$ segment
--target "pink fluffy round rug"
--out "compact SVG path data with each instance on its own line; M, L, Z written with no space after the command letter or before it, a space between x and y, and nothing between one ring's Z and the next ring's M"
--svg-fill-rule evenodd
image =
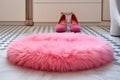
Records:
M109 43L97 37L93 36L89 36L84 34L76 33L50 33L48 34L36 34L18 39L14 40L9 46L8 49L8 53L7 57L9 61L10 62L16 65L34 69L38 70L47 71L68 72L66 71L76 71L81 70L94 68L99 67L108 63L112 62L113 58L113 53L112 48L109 44Z

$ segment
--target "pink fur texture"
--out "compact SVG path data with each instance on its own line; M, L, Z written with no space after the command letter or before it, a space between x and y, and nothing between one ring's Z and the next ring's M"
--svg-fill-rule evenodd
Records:
M113 58L113 54L112 47L105 41L99 38L93 36L89 36L84 34L76 33L50 33L48 34L36 34L18 39L15 40L10 44L8 48L8 52L7 57L9 61L10 62L16 65L34 69L38 70L47 71L68 72L66 71L75 71L93 68L101 66L108 63L112 62Z

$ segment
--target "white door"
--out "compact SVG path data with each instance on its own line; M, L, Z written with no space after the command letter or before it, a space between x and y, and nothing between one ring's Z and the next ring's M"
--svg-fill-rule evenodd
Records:
M25 0L0 0L0 21L25 21Z
M75 13L78 18L79 21L82 22L101 22L101 0L33 0L33 17L34 15L33 20L35 22L57 22L60 16L60 13L63 12L71 12Z

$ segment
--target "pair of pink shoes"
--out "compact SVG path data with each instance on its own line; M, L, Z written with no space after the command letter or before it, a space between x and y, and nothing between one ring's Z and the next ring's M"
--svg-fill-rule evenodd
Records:
M66 17L64 13L63 12L60 18L58 23L57 24L55 28L56 28L56 32L65 32L67 29L67 22ZM80 32L80 25L75 15L76 14L71 13L70 24L70 31L73 32Z

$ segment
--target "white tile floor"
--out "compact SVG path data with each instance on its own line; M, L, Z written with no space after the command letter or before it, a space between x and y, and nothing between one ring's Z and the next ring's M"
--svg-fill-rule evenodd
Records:
M88 25L82 25L82 32L80 33L85 33L85 34L97 36L106 40L111 44L114 50L115 59L114 59L113 63L103 66L104 67L89 70L76 72L63 73L47 72L38 71L27 69L22 68L17 66L12 65L8 63L6 57L7 52L7 47L10 42L15 39L20 37L25 36L36 33L48 33L55 32L54 29L54 24L52 25L38 25L31 27L27 26L23 26L19 25L20 26L12 25L1 25L0 28L0 80L120 80L120 76L119 78L120 72L120 37L113 37L109 35L109 28L111 28L107 25L96 25L92 26ZM69 30L68 31L69 33Z

